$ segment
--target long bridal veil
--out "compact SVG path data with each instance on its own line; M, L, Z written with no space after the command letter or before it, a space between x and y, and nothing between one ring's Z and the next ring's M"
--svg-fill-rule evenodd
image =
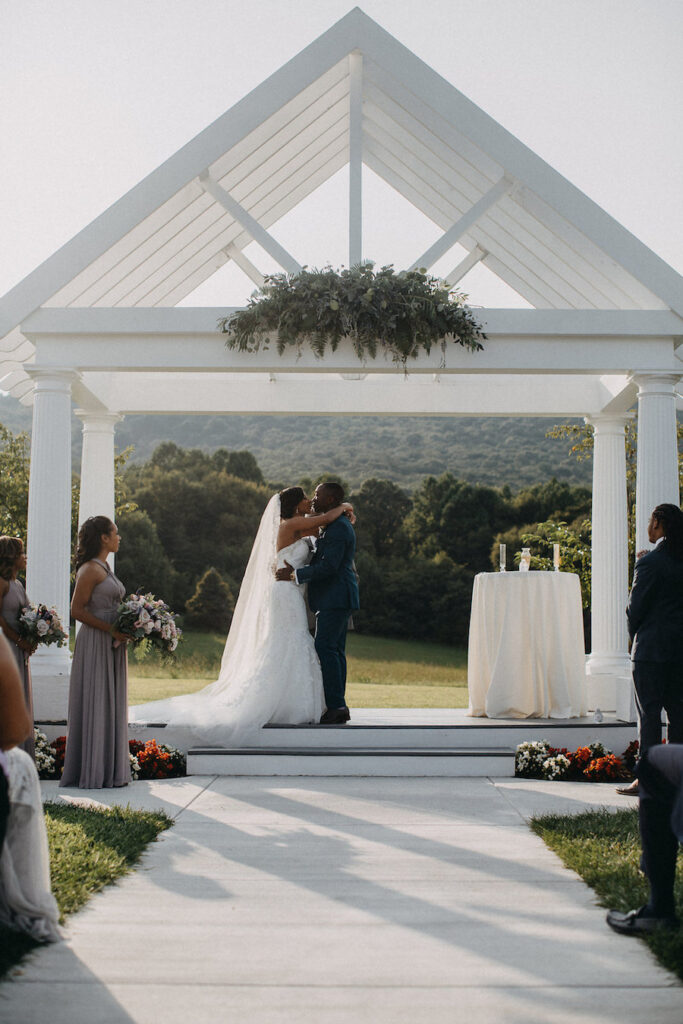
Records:
M129 712L131 722L156 724L164 722L171 726L187 726L206 743L217 741L223 744L237 734L242 742L246 734L259 728L268 721L270 706L268 687L262 683L272 662L276 631L273 619L273 590L276 585L274 574L277 556L277 538L280 519L280 497L276 494L270 500L263 514L244 575L224 651L218 679L198 692L132 707Z

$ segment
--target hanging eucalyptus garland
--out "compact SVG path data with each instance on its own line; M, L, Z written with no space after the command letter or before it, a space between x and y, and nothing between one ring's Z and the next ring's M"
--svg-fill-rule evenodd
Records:
M266 277L264 284L251 298L246 307L219 321L219 327L227 336L226 344L229 348L251 352L267 347L271 338L275 338L279 355L292 345L300 351L306 342L317 356L322 357L328 346L334 351L342 338L349 337L359 359L375 358L378 350L387 351L396 363L406 367L408 359L416 358L421 349L428 353L434 345L440 345L445 361L448 339L472 351L481 350L486 336L465 301L466 297L420 269L395 273L392 266L385 266L376 272L371 262L337 272L329 266L321 270L304 269L295 275L279 274Z

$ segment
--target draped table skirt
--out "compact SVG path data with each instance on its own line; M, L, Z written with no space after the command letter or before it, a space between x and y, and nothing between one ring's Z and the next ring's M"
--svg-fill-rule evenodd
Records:
M562 719L583 716L586 712L586 678L581 595L578 575L559 572L480 573L474 578L468 656L469 716L503 718L541 717Z

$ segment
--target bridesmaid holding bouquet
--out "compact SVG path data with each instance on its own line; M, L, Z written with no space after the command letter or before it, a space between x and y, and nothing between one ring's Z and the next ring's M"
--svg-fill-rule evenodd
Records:
M0 625L10 643L19 671L25 699L30 716L33 722L33 705L29 659L35 648L29 641L21 637L19 631L19 619L22 609L29 604L25 589L18 577L18 573L25 573L27 561L21 538L0 535ZM21 746L34 759L34 747L33 728L31 734Z
M84 522L79 532L76 559L76 582L71 605L71 616L81 623L75 645L71 671L65 761L60 787L78 786L85 789L125 786L131 779L128 737L127 674L126 637L113 627L118 606L125 594L125 589L106 562L107 556L119 550L120 538L115 524L106 516L94 516Z

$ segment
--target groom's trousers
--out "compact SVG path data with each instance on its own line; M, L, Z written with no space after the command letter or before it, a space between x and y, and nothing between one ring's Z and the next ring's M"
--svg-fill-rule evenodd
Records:
M326 705L328 709L335 710L346 706L345 695L346 677L347 671L345 649L348 621L351 613L350 609L331 608L317 611L316 616L315 647L320 661Z

